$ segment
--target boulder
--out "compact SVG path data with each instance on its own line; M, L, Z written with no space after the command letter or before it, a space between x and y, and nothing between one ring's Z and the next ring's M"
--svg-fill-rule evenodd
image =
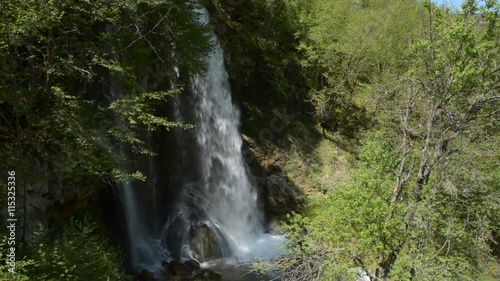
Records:
M207 260L221 258L227 255L223 250L228 248L224 241L220 241L222 237L217 233L217 229L208 225L203 222L199 221L197 222L192 222L190 230L191 232L191 242L190 248L194 257L195 258L201 261L205 261Z

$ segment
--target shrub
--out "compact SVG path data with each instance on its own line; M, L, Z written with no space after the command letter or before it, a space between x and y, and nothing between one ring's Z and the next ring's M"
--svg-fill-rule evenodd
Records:
M31 247L29 256L35 260L34 266L28 270L28 276L35 278L38 280L55 281L102 280L120 280L121 255L114 247L110 246L106 240L95 233L96 226L93 224L72 221L64 230L61 236L52 239L45 230L37 234L41 236L39 241Z
M28 266L34 265L34 260L26 259L16 260L15 269L15 273L9 272L10 266L8 263L10 258L7 256L8 252L12 245L8 245L8 241L5 235L0 241L0 280L19 281L25 281L30 280L26 274ZM16 259L18 259L18 253L16 253Z

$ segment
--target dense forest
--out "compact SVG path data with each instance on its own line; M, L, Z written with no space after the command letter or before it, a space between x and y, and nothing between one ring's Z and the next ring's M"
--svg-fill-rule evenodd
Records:
M3 0L0 23L0 149L1 163L0 280L297 280L499 280L500 271L500 2L465 0L460 8L442 7L428 0L207 0L199 1L167 0ZM216 116L204 121L226 133L237 125L235 144L249 175L248 186L254 186L266 233L287 237L277 257L242 262L238 267L248 279L231 277L223 272L199 269L199 264L226 256L219 238L194 220L186 227L198 242L190 242L197 270L180 275L174 265L179 260L188 264L175 235L160 233L184 225L172 217L182 192L174 188L187 177L199 177L192 164L181 151L193 151L202 142L226 153L233 145L217 135L219 145L205 141L206 128L192 120L204 119L200 89L225 89L226 73L214 73L213 59L220 48L224 51L221 65L227 72L230 100L239 111L231 116L235 123L217 123ZM132 206L120 190L133 185L139 206L149 206L145 213L167 227L142 227L160 235L173 260L156 260L169 271L161 276L135 268L129 216ZM217 81L222 85L201 87L202 76ZM224 170L224 160L212 161L209 166ZM204 9L208 10L208 24L203 24ZM192 159L202 159L205 152L201 150ZM225 205L223 196L214 204ZM207 198L194 198L195 205ZM234 177L218 171L219 177ZM199 187L188 187L191 195Z

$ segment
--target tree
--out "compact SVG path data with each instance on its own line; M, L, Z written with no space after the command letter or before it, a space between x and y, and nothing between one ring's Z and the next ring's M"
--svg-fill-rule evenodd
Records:
M176 66L183 68L190 67L194 71L203 69L202 55L210 48L206 27L200 26L192 12L193 4L184 5L184 1L159 2L146 0L120 1L111 0L85 1L15 1L3 1L0 26L0 59L2 63L0 86L0 155L10 161L2 165L4 171L17 170L20 197L18 201L23 207L23 240L27 239L29 192L39 195L48 189L48 200L58 200L57 193L64 194L66 202L76 199L83 202L99 188L114 183L112 170L120 165L127 167L129 157L119 147L130 146L133 152L152 154L145 146L139 131L143 129L168 129L182 124L171 122L157 109L173 92L169 92L168 70ZM141 178L140 173L127 170L133 176Z
M371 90L366 86L393 79L403 68L405 61L400 59L404 56L407 47L412 41L418 38L418 29L422 22L421 16L423 12L422 7L415 1L326 1L319 0L315 1L293 1L297 5L299 21L304 26L296 33L300 40L299 50L303 55L302 65L310 72L309 84L311 88L309 98L315 109L314 113L316 118L323 128L335 131L339 130L348 135L353 131L362 126L363 104L360 100L367 99L362 96Z
M467 0L460 13L454 14L425 3L429 29L417 40L410 40L411 46L404 57L404 64L388 73L393 80L381 80L377 85L377 125L364 136L358 157L359 162L351 174L352 184L340 187L311 206L310 217L303 219L299 217L294 218L290 227L294 253L280 261L280 267L292 272L304 263L311 264L311 258L319 257L320 265L314 259L313 266L300 267L311 276L320 280L356 279L364 275L372 280L493 280L498 271L488 269L499 265L491 251L491 246L498 242L498 189L498 149L490 150L499 143L499 67L499 1L489 1L482 6ZM308 231L308 236L299 235L304 228Z
M471 152L470 146L480 147L498 137L498 104L500 100L498 93L500 82L498 73L499 33L499 1L488 1L480 8L475 1L467 1L463 6L460 14L451 16L425 2L431 27L428 38L419 42L414 46L413 57L413 66L406 77L404 77L400 107L405 109L399 115L401 122L400 136L401 153L396 182L391 201L392 208L396 206L405 192L408 192L401 204L407 204L405 218L407 229L421 229L424 224L431 224L435 217L428 218L429 214L421 209L434 204L435 200L449 202L451 194L443 186L451 184L456 188L455 192L468 199L475 200L473 194L495 198L495 183L485 187L479 182L470 186L464 186L459 182L465 180L463 176L453 175L447 166L459 167L463 166L476 167L474 163L467 161L467 154ZM458 233L468 236L468 232L480 232L485 236L491 235L492 228L477 225L478 221L469 221L460 223L462 230L455 229L456 233L451 232L438 239L444 239L442 245L450 242L451 237L457 238ZM452 214L442 205L435 211L449 218L456 216L471 215L477 212L489 212L494 210L490 203L470 209L456 209ZM393 261L387 261L383 276L388 277ZM388 221L394 219L392 209L387 217ZM474 168L469 172L482 174L478 168ZM394 259L401 248L394 248ZM475 246L486 241L474 241ZM427 247L423 242L417 249ZM413 275L419 273L414 267ZM431 178L432 173L438 174ZM477 219L482 219L473 215Z

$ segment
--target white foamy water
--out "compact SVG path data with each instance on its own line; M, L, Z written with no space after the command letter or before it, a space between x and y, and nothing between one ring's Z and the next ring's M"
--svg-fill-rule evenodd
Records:
M242 139L239 131L240 113L239 109L233 104L228 77L224 64L224 54L217 37L212 35L213 50L205 59L207 68L205 73L191 76L192 105L191 113L194 118L195 129L195 137L198 149L196 153L200 178L195 179L196 187L182 187L186 190L180 201L178 212L183 214L189 221L191 209L195 208L208 223L203 224L210 228L214 234L216 241L224 241L218 245L222 252L242 260L265 259L271 259L280 253L278 245L284 243L285 238L264 233L263 227L264 223L263 214L259 209L257 191L250 181L241 151ZM200 14L199 24L207 24L209 20L207 10L194 11ZM188 229L192 225L184 223L187 227L182 239L185 249L189 244Z

